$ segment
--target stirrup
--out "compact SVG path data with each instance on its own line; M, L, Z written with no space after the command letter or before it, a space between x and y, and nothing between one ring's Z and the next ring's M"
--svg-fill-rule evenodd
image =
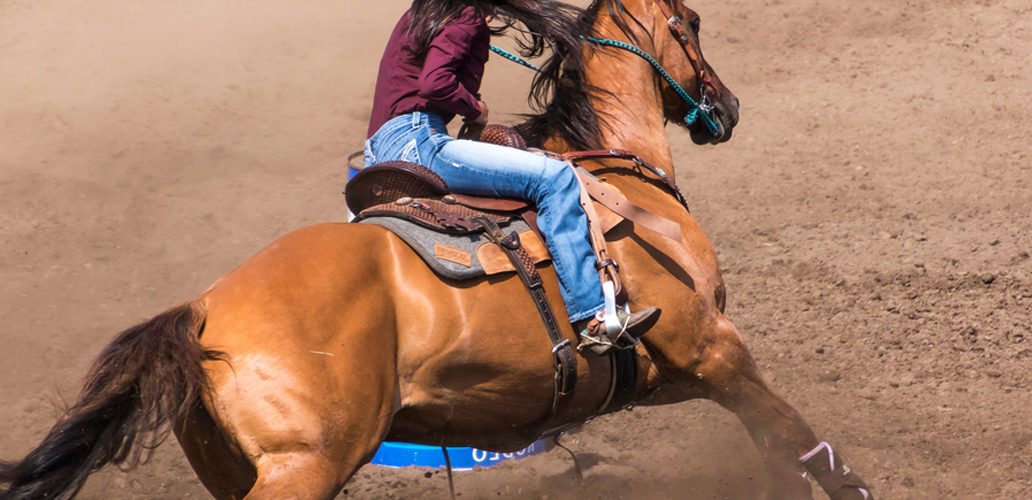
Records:
M657 321L661 312L660 308L650 307L633 314L628 314L622 310L618 310L618 319L620 323L620 329L613 333L608 332L605 323L605 317L600 313L588 321L579 332L580 341L578 347L578 352L587 349L595 354L602 355L609 353L612 349L623 350L632 349L639 343L640 339Z

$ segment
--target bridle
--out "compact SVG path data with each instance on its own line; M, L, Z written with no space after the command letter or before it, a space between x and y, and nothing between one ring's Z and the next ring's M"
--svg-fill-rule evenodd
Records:
M708 74L702 61L702 57L698 52L691 44L691 40L692 34L684 26L680 17L675 14L666 0L654 0L667 18L667 25L673 36L678 41L697 75L699 82L713 86L713 83Z
M692 35L684 26L680 17L676 15L666 0L654 0L667 20L668 28L681 47L696 74L699 85L700 102L696 102L674 79L656 59L643 50L632 44L611 39L581 36L582 39L595 44L617 48L631 52L648 62L660 76L664 79L687 106L688 111L682 121L687 125L692 125L701 118L703 124L716 138L722 134L713 117L715 107L708 103L706 88L707 84L715 89L715 85L707 72L700 53L691 44ZM491 50L504 57L539 72L538 67L509 52L491 45Z
M706 70L706 66L699 51L691 43L692 37L696 35L685 28L680 17L676 15L666 0L654 0L667 20L667 24L671 33L680 45L696 74L699 87L700 102L697 106L703 111L704 123L714 135L720 134L713 120L713 106L707 103L706 85L715 88L714 84Z
M706 86L716 87L707 72L700 53L691 44L692 35L684 26L680 17L676 15L666 0L654 0L666 18L668 27L671 33L678 42L690 63L696 75L699 86L700 102L696 102L673 78L656 59L641 49L629 43L615 40L591 37L581 37L588 41L600 45L609 46L626 50L635 54L647 61L670 86L687 106L689 110L683 120L686 125L690 125L694 123L700 118L705 127L715 136L720 136L720 129L713 118L714 106L708 103Z

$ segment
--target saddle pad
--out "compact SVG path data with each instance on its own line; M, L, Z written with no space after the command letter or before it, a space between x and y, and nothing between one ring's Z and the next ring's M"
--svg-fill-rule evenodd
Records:
M453 280L465 280L507 272L515 272L509 259L498 246L488 240L483 233L460 235L452 235L438 232L407 220L394 217L369 217L357 223L378 225L391 231L412 247L436 273ZM517 219L502 227L504 233L518 232L522 244L535 263L551 259L544 244L524 221Z

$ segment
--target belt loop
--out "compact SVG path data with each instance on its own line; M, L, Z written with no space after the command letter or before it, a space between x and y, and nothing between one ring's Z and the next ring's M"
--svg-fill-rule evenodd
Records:
M416 111L411 114L412 119L411 120L411 126L414 128L418 126L420 117L419 116L420 112Z

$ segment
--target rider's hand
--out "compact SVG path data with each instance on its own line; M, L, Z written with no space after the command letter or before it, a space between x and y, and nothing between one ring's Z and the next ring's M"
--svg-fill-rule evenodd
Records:
M484 125L488 124L488 119L489 111L488 107L486 103L478 100L477 104L480 111L480 115L474 120L471 123L479 125Z

